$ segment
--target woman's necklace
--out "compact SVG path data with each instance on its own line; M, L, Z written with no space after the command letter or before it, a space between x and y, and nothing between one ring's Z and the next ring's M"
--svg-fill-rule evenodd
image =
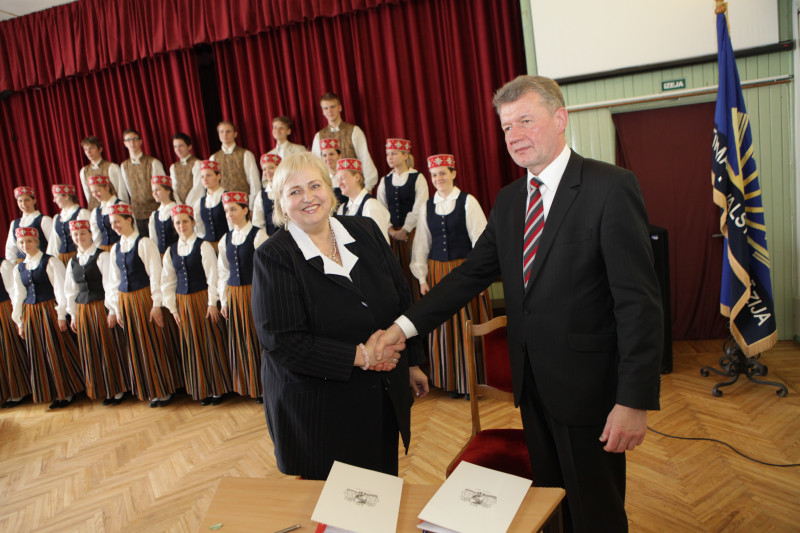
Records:
M336 237L332 227L330 228L331 246L328 252L326 252L326 256L335 263L339 263L338 257L338 247Z

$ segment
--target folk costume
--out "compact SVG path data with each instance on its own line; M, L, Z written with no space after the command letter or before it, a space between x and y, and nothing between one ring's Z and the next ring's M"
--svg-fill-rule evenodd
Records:
M15 295L13 309L13 320L24 333L27 354L31 367L31 388L34 403L53 402L50 408L63 407L69 404L77 393L83 390L82 371L77 347L69 333L60 331L59 320L66 320L67 307L63 289L65 267L61 262L39 250L34 255L28 255L14 270ZM38 236L37 229L31 228L17 228L15 232L18 238Z
M274 201L272 197L272 183L263 183L263 188L253 203L253 210L252 221L253 225L264 229L269 236L273 235L278 229L274 223L272 217L274 206ZM283 160L280 156L269 153L261 155L261 163L262 169L268 162L277 165Z
M462 191L456 186L445 198L438 192L424 204L420 211L412 254L411 271L420 284L426 283L432 288L461 263L474 246L487 224L487 219L475 197ZM484 290L449 320L428 335L430 362L430 377L433 385L447 391L453 391L458 394L468 394L467 373L463 337L463 325L465 320L469 319L476 323L482 323L492 318L491 303L487 290ZM448 153L428 157L429 168L444 166L454 168L454 157ZM483 374L482 357L476 357L479 377Z
M120 403L111 399L121 395L129 390L129 370L124 336L120 327L109 328L107 324L107 316L115 313L106 299L114 292L113 283L108 274L112 255L99 248L93 243L86 251L78 250L75 256L67 264L64 288L68 312L76 323L78 344L87 396L92 399L105 399L104 405ZM79 220L70 222L70 231L90 230L90 221Z
M46 254L59 258L62 262L66 266L71 258L75 256L77 249L70 235L70 229L69 225L70 221L81 220L89 221L90 212L76 203L70 207L63 209L57 214L53 220L53 230L49 236ZM58 194L77 195L77 190L75 186L70 184L60 184L52 186L52 193L54 196Z
M100 202L100 205L92 211L90 218L90 224L94 242L104 251L110 251L114 244L118 243L120 236L112 230L109 219L109 207L124 202L113 194L106 201ZM89 185L102 185L109 186L110 182L108 176L90 176L88 180Z
M241 228L234 227L221 241L218 260L218 290L223 309L227 309L228 341L228 360L231 372L233 390L241 395L261 399L263 391L260 374L261 350L253 320L251 300L254 251L268 238L266 231L249 222ZM223 202L237 201L233 193L229 193L224 196Z
M162 257L171 245L178 241L178 235L172 222L172 210L177 204L173 201L165 203L161 203L157 209L150 215L149 222L149 238L155 242ZM155 176L151 180L152 185L160 185L169 188L174 188L170 177L164 176Z
M0 313L0 400L4 401L3 407L12 407L18 405L27 396L31 394L30 373L30 362L26 352L25 343L18 334L17 327L12 317L12 296L14 292L14 274L15 264L0 257Z
M163 270L161 282L165 305L174 316L178 317L181 342L181 357L187 393L195 400L204 400L216 405L219 401L210 401L209 398L220 398L231 390L230 373L225 351L227 337L221 316L215 324L207 315L207 308L218 306L217 283L217 257L211 244L200 239L193 232L187 239L181 238L169 248L163 259ZM183 214L194 218L192 207L185 205L178 205L173 208L173 217Z
M338 209L337 214L343 216L364 216L373 219L381 230L385 237L388 243L390 243L390 238L387 230L391 226L390 215L387 209L365 189L362 188L359 194L353 199L345 196L346 201L341 204ZM361 174L363 183L363 167L360 161L356 159L341 158L337 163L337 172L343 170Z
M167 404L175 391L183 385L182 373L177 353L178 340L173 337L169 328L162 328L150 320L151 309L162 306L161 280L162 265L156 244L148 238L140 236L134 224L132 233L126 237L122 235L110 252L112 261L109 271L113 286L110 302L116 315L124 327L131 368L131 393L141 400L151 399L151 408ZM120 203L109 207L109 214L132 216L131 205Z
M13 221L9 230L5 250L5 258L10 261L18 263L25 259L25 254L18 247L16 243L16 229L20 228L33 227L38 231L39 245L41 251L47 251L48 239L52 232L53 226L52 219L48 216L43 215L40 211L35 210L29 213L24 213ZM14 188L14 196L17 200L21 195L26 195L34 199L36 198L33 188L26 186Z

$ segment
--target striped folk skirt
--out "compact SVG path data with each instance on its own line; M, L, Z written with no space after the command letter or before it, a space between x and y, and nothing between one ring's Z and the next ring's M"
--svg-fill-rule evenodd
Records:
M208 305L208 291L204 290L185 295L181 294L176 295L178 311L180 319L181 347L181 355L187 392L195 401L211 396L220 396L231 391L231 379L226 355L227 335L222 316L216 324L206 317Z
M135 291L119 293L119 305L125 332L125 340L127 347L132 381L130 389L140 400L145 400L168 396L182 386L182 378L177 355L173 349L166 328L160 328L156 323L151 321L149 315L153 304L149 286ZM168 312L161 313L166 322Z
M419 282L412 274L410 270L411 254L415 233L415 229L408 234L408 241L399 241L390 237L391 246L393 251L398 258L407 282L411 290L413 302L419 301L420 295Z
M0 402L10 398L20 398L31 394L30 371L30 366L25 347L25 343L19 335L17 327L12 318L12 305L10 299L0 303Z
M251 305L251 285L236 286L228 285L229 300L227 304L228 310L228 356L233 384L233 390L241 395L255 398L262 397L263 390L260 376L261 350L254 324Z
M58 257L59 259L65 266L66 267L71 259L76 256L77 252L75 251L71 251L73 252L62 253L58 253Z
M26 349L31 367L31 387L34 403L50 402L59 399L65 399L83 390L82 370L77 346L69 332L60 332L55 299L34 304L23 304L23 327L25 335Z
M482 323L492 318L490 301L488 290L484 290L449 320L430 333L428 337L430 360L430 377L433 385L447 391L453 391L463 394L468 393L468 387L465 351L463 341L463 324L468 318L475 323ZM429 260L428 283L432 289L441 279L464 261L464 259L444 262ZM482 348L478 346L475 351L479 382L483 381L484 371Z
M77 303L76 321L78 332L78 345L82 363L87 396L92 399L110 398L129 389L129 372L125 348L125 341L120 327L109 329L107 325L107 313L102 299L85 304Z

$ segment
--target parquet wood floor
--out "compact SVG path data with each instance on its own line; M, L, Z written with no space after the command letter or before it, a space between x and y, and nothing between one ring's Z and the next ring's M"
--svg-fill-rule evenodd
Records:
M285 477L278 473L260 404L237 397L217 407L202 407L182 396L167 408L150 409L146 403L129 401L112 408L82 399L66 409L49 411L46 405L30 405L0 411L0 532L196 531L221 476L258 477ZM628 509L632 532L800 532L800 468L769 467L748 461L723 446L711 442L675 440L650 432L642 446L628 455ZM663 376L662 411L650 415L649 426L666 433L721 439L753 457L772 463L800 463L800 346L784 341L761 357L769 366L769 377L786 383L790 396L780 399L772 389L743 381L725 389L723 398L711 397L710 388L717 380L699 376L700 366L717 363L721 341L676 342L674 373ZM429 484L442 482L446 465L465 442L469 429L469 403L436 392L414 405L410 455L400 458L400 475L409 483ZM483 423L489 427L520 427L518 412L505 404L485 399L481 404Z

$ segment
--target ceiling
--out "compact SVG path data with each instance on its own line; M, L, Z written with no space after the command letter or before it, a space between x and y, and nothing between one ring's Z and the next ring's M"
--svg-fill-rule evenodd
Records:
M0 0L0 21L8 20L34 12L43 10L58 5L69 3L75 0Z

